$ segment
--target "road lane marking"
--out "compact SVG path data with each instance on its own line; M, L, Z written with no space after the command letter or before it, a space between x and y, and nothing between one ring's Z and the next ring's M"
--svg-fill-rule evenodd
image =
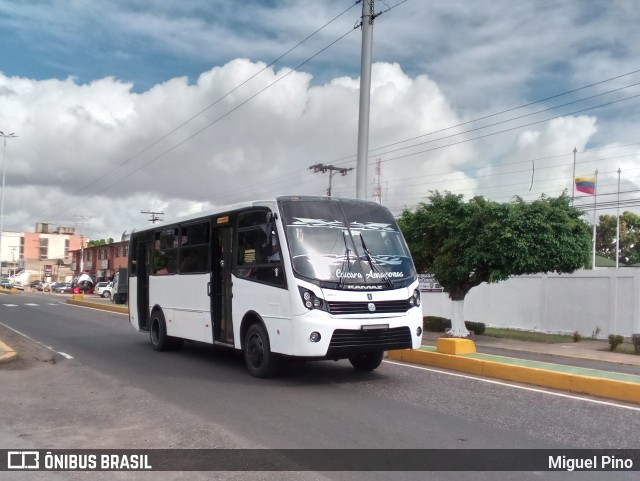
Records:
M478 377L431 368L387 360L384 360L383 362L400 366L452 376L491 384L495 384L527 391L545 394L560 397L592 403L631 410L640 412L640 407L629 406L608 401L604 401L567 394L514 384L506 382Z
M18 305L16 304L2 304L6 307L18 307Z
M73 359L72 355L54 350L51 346L47 346L39 341L34 339L22 332L7 325L7 324L0 322L0 326L1 325L24 337L29 340L43 347L68 359Z

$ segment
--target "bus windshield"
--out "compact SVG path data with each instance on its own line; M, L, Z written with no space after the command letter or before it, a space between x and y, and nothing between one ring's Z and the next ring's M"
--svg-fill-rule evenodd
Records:
M377 289L396 288L414 280L416 275L412 260L401 233L392 215L386 208L372 203L356 201L354 200L315 200L281 201L281 209L294 272L298 276L325 284L330 283L333 287L349 289L375 285Z

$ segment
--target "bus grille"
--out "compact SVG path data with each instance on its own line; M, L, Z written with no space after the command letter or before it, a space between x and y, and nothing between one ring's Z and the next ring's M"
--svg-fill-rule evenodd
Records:
M412 341L410 328L407 326L398 328L367 330L353 330L339 329L334 331L327 354L327 358L332 358L345 357L351 354L359 352L377 350L375 351L412 348Z
M409 307L407 300L395 300L393 301L365 302L328 302L328 308L330 313L339 315L350 314L365 314L380 313L384 314L391 313L403 313L407 311ZM369 308L369 304L375 304L375 311L371 311Z

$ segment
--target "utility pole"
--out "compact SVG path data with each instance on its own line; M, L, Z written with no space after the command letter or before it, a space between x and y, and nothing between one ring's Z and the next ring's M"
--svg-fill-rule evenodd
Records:
M150 211L141 210L140 213L146 214L150 214L151 216L149 220L149 221L153 223L164 220L160 218L159 215L164 215L164 212L160 212Z
M358 134L357 168L356 175L356 198L366 200L367 196L366 188L367 178L368 143L369 131L370 103L371 75L372 47L373 35L374 7L374 0L363 0L362 4L362 39L361 62L360 95Z
M84 243L85 245L84 236L84 225L85 219L90 219L94 217L92 216L73 215L73 216L82 220L78 223L81 225L81 252L80 267L79 271L81 275L82 274L84 270Z
M327 190L327 196L331 198L332 192L332 178L335 173L340 173L343 177L350 171L354 168L344 168L336 167L332 165L325 165L320 163L310 166L309 169L313 169L314 173L326 173L327 171L330 173L329 180L329 186Z
M0 130L0 136L3 137L3 143L2 166L2 190L0 202L0 278L2 274L2 239L4 232L4 208L5 186L5 158L6 144L7 138L13 138L18 137L13 133L6 134Z

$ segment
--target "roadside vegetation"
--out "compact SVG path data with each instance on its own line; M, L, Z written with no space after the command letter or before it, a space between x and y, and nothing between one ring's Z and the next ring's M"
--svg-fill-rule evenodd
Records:
M587 342L596 341L596 339L589 337L581 337L577 340L575 334L554 334L537 332L525 331L515 329L486 327L483 334L485 336L500 338L534 342L547 343L551 344L556 343L583 342ZM598 350L611 351L626 354L631 354L640 355L640 346L635 338L630 342L626 340L613 342L609 339L608 345ZM599 339L603 343L607 341ZM618 338L623 336L614 336Z
M526 341L545 343L563 343L574 342L574 335L570 334L554 334L538 332L526 331L515 329L488 327L486 327L484 334L485 336ZM581 338L585 340L592 340L589 338Z

